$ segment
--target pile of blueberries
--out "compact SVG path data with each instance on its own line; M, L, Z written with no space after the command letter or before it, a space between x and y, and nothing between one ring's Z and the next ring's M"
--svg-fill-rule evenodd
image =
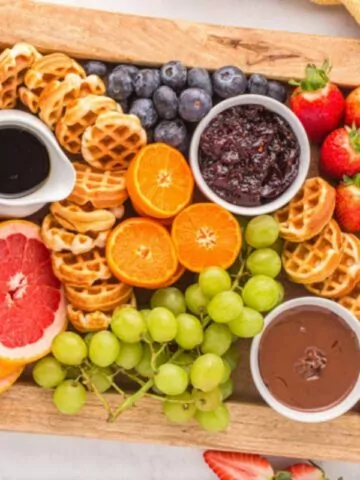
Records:
M247 93L266 95L284 103L287 98L287 91L284 85L276 81L270 81L261 74L254 74L247 79L244 73L235 66L227 66L220 68L211 74L205 68L195 68L187 69L180 61L172 61L163 65L160 69L150 68L139 68L133 65L121 64L114 67L99 61L89 61L83 64L87 75L95 74L101 77L107 85L107 94L121 105L124 112L138 116L147 132L149 141L166 143L186 153L194 126L209 112L213 105L224 99Z

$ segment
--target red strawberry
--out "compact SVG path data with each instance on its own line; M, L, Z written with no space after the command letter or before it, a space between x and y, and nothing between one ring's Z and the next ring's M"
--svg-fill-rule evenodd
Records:
M338 127L344 114L345 104L344 96L336 85L330 82L328 75L330 71L330 64L326 61L322 67L318 68L314 65L308 65L306 69L306 78L300 82L291 82L292 85L298 85L292 94L290 100L290 104L291 108L301 121L310 139L315 142L320 142L329 133Z
M291 480L327 480L323 471L319 468L314 465L308 464L295 464L287 469L291 476Z
M343 182L336 188L336 207L335 212L339 223L343 230L349 232L360 232L360 173L351 178L345 177Z
M353 128L346 127L344 128L339 128L328 135L323 144L321 150L320 163L320 167L324 173L335 179L341 179L345 176L352 176L360 172L360 130Z
M345 123L348 125L355 125L356 127L360 127L360 87L358 87L350 93L346 99L345 108Z
M208 465L218 477L221 480L272 480L274 477L274 471L269 462L264 458L258 455L230 452L213 451L209 450L204 453L204 459Z

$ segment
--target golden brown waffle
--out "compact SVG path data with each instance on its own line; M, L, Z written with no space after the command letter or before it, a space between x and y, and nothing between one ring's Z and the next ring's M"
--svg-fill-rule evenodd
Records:
M55 275L62 283L70 285L89 286L96 282L109 279L112 276L107 264L104 250L94 249L89 252L78 255L74 255L69 252L52 252L51 256L53 269Z
M73 165L76 171L76 181L74 189L68 200L79 205L84 205L89 202L94 208L115 208L120 206L127 200L128 196L125 184L125 171L119 170L104 172L94 169L85 163L75 162Z
M81 139L86 129L94 124L99 114L109 111L116 111L121 112L121 107L112 99L108 97L99 95L88 95L73 102L67 109L64 116L58 122L55 130L57 138L63 148L71 153L76 154L81 153Z
M360 1L358 0L341 0L341 3L346 7L349 12L358 23L360 23Z
M356 236L349 234L343 234L343 240L342 251L339 264L333 273L325 278L323 281L306 285L307 290L316 295L327 298L336 299L346 295L352 291L360 280L360 242Z
M94 124L86 129L82 139L82 146L81 150L84 158L92 167L104 171L121 168L122 169L127 169L130 162L141 148L147 143L147 136L145 131L142 127L139 118L133 115L127 115L112 111L108 111L98 116Z
M320 282L324 280L335 271L340 261L342 248L342 234L340 229L335 220L331 220L329 223L319 235L308 240L302 243L285 242L282 254L282 260L284 269L294 283L310 284L308 283Z
M105 330L109 327L112 317L112 313L110 312L106 313L101 311L85 312L79 310L74 306L68 303L67 308L67 315L69 320L75 329L79 331L84 333L89 332L94 332L98 331Z
M315 177L306 180L302 188L295 196L288 205L277 211L274 215L279 223L281 237L292 242L302 242L318 235L329 222L333 215L335 207L335 189L323 179L319 177Z
M63 116L67 107L73 103L77 99L86 95L92 94L97 95L102 95L106 90L103 81L95 75L90 76L83 79L77 74L70 73L62 80L54 80L47 85L43 90L39 98L39 116L53 131L57 123Z
M18 43L11 49L4 50L0 56L0 109L10 109L16 106L18 94L18 89L23 81L25 71L33 64L40 55L35 48L28 44L24 43Z
M65 293L68 300L72 305L78 309L86 312L90 312L98 310L103 311L113 311L118 305L126 303L131 297L133 292L133 288L113 278L107 281L104 281L94 285L85 287L73 286L65 286Z
M109 234L109 231L94 233L89 233L87 234L68 231L59 224L51 214L49 214L44 218L41 229L42 239L49 250L56 252L64 251L68 251L76 255L88 252L94 248L105 248L107 239Z
M50 207L51 212L59 224L66 229L80 233L97 232L102 232L110 230L114 225L117 218L113 212L103 209L94 209L91 205L87 204L83 206L76 205L66 200L53 203Z
M82 78L86 77L85 71L77 62L66 55L61 53L54 53L42 57L33 63L32 67L26 72L24 80L25 84L19 91L20 98L23 104L29 108L34 113L38 113L40 97L43 91L52 81L64 79L70 73L76 74Z
M360 320L360 281L351 292L344 296L339 299L339 304L346 308L359 320Z

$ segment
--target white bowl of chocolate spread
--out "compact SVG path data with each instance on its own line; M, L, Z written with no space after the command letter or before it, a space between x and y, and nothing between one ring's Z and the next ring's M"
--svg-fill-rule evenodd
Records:
M312 423L328 421L338 417L349 411L360 399L360 323L350 312L340 305L330 300L313 297L302 297L284 303L267 315L263 332L254 339L251 350L251 370L254 382L262 397L274 410L288 418L298 421Z

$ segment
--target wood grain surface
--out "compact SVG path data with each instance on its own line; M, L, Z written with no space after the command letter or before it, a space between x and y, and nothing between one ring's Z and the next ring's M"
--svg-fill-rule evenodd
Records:
M225 27L180 21L143 17L56 5L45 4L22 0L0 0L1 27L0 32L0 45L13 44L18 41L27 41L43 51L62 51L79 58L100 59L117 62L127 62L139 64L158 64L174 59L180 59L189 66L200 66L212 69L228 64L239 65L246 73L259 72L271 77L285 80L302 77L306 63L320 64L328 57L333 65L332 79L342 86L357 86L360 78L360 62L356 61L360 56L360 40L338 38L265 30Z
M58 414L51 401L51 393L33 386L17 385L1 397L0 404L1 413L0 420L0 429L5 430L46 434L69 435L135 442L165 443L169 445L179 445L205 448L228 449L274 455L320 459L360 461L360 415L353 413L329 423L310 425L288 421L265 406L253 404L229 403L232 417L231 427L224 433L209 434L198 428L195 424L187 426L178 426L168 423L162 414L159 403L151 399L142 399L137 406L127 412L115 423L107 424L104 408L99 405L94 397L90 395L87 405L81 414L69 417Z

